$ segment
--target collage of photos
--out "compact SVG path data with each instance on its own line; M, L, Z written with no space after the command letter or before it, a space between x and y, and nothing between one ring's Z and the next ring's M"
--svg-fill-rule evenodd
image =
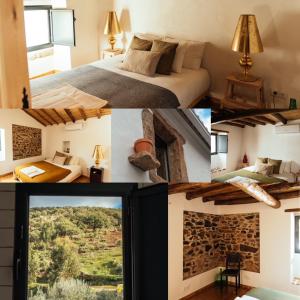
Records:
M0 0L0 300L300 300L300 96L299 57L300 41L298 36L300 3L293 0L227 1L129 0Z

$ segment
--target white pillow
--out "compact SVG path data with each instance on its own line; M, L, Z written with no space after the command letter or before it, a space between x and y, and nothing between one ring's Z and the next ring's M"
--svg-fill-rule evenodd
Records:
M291 161L282 161L279 172L279 174L291 173Z
M295 173L294 174L300 173L300 165L293 161L291 163L291 173Z
M163 41L171 43L178 43L178 47L176 48L176 52L172 67L172 71L177 73L181 73L182 71L183 63L188 46L188 45L187 41L174 39L174 38L167 37L163 39Z
M183 63L183 67L186 68L196 70L200 69L204 53L205 45L205 44L206 43L189 41L188 44Z
M55 156L53 160L53 163L61 165L64 165L65 161L67 158L68 157L60 156Z
M70 165L79 165L80 164L80 160L79 157L73 156L70 161L69 164Z

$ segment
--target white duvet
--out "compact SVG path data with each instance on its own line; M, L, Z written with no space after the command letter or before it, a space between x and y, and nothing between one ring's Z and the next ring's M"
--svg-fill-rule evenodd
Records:
M72 172L71 173L61 180L58 182L63 183L69 183L73 181L77 178L81 176L82 172L81 167L80 165L63 165L63 166L58 164L52 163L54 162L50 159L46 159L47 162L62 168L68 169Z
M112 58L108 58L104 60L100 60L90 64L95 67L102 68L119 74L152 84L165 88L173 92L177 97L180 103L180 107L183 108L187 107L196 99L201 95L208 90L210 84L210 80L208 72L206 69L201 68L198 70L185 69L185 68L182 69L182 73L173 73L170 75L165 75L157 74L153 77L149 77L144 75L139 74L122 70L119 67L122 62L124 55L119 55Z

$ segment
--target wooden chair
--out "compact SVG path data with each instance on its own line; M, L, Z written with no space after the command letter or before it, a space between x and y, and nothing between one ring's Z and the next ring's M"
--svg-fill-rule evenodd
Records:
M221 290L223 287L223 279L224 275L226 279L226 284L228 287L228 277L235 277L235 282L236 294L238 294L238 288L240 288L240 277L241 261L241 257L239 253L229 253L226 258L226 269L221 272Z

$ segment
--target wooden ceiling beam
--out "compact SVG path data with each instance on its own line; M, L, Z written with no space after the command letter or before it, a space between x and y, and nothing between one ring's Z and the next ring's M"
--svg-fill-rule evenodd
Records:
M200 189L197 189L194 191L186 193L186 198L187 200L191 200L196 198L203 197L203 198L216 195L231 193L239 190L238 188L233 186L229 184L223 183L213 183L208 186L204 187Z
M80 108L79 107L79 111L83 120L86 121L87 119L86 113L85 113L84 109Z
M57 124L58 126L59 122L58 122L50 115L48 110L44 109L39 110L45 114L43 115L46 115L49 120L55 124Z
M64 110L73 123L77 122L76 121L76 120L72 113L71 109L64 109Z
M211 183L180 183L178 184L170 184L168 187L168 193L169 195L183 192L188 193L196 190L205 188L211 185Z
M39 117L41 119L47 124L51 126L52 124L53 126L52 122L51 122L43 116L40 110L37 109L33 111L35 111L35 112Z
M259 125L266 125L266 123L256 119L252 118L246 118L242 120L245 120L252 123Z
M265 116L255 116L255 118L264 122L274 125L276 125L276 121L273 120Z
M278 120L284 124L287 124L287 119L286 119L279 113L275 113L271 115L273 116Z
M228 126L233 126L241 128L245 128L245 125L237 124L239 123L228 122L224 122L221 124L230 125Z
M252 127L256 127L256 124L249 122L243 119L239 120L235 120L234 123L238 123L244 125Z
M212 118L212 124L225 123L223 122L229 121L229 122L246 117L251 117L262 116L264 115L278 113L288 111L288 109L247 109L249 110L244 110L236 111L233 113L225 113L221 112L220 114L213 115Z
M223 201L217 200L219 201L215 201L215 205L232 205L241 204L258 203L260 202L251 197L247 197L243 198L237 199ZM300 191L293 191L293 192L278 194L276 195L276 199L279 200L286 200L295 198L300 197Z
M31 109L23 109L23 111L35 120L42 125L46 127L47 125L46 123L42 121L33 114L31 113Z
M292 209L285 209L285 212L300 212L300 208L294 208Z
M62 123L66 124L66 122L62 115L55 109L52 109L53 113L59 118Z

